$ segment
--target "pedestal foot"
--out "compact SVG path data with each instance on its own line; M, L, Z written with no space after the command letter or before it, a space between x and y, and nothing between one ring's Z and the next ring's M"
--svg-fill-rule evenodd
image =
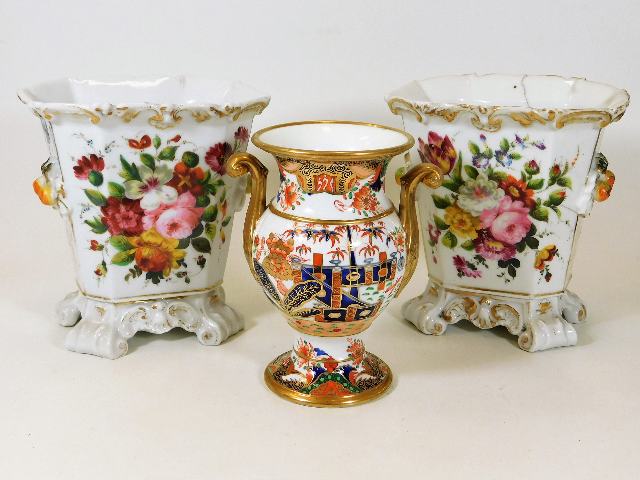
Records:
M309 341L301 339L293 350L280 355L269 364L265 370L264 377L267 386L276 394L290 401L303 405L319 407L340 407L351 406L370 401L384 394L390 386L392 381L391 371L387 364L375 355L365 351L364 346L360 340L349 338L349 358L337 359L322 348L314 347Z
M117 358L127 353L128 347L127 340L140 330L160 334L177 327L196 334L200 343L207 345L218 345L244 327L243 319L224 303L224 290L220 287L204 293L175 299L139 301L119 304L94 300L77 293L70 294L59 304L56 310L59 324L71 326L78 322L68 334L65 343L65 348L80 353L86 353L112 359Z

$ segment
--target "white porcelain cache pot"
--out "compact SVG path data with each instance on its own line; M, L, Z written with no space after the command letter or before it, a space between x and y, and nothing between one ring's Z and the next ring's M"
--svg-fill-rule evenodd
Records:
M58 209L67 224L74 257L78 290L67 296L57 307L58 321L65 326L76 325L68 334L65 345L70 350L116 359L127 352L127 339L140 330L161 334L177 326L195 333L202 344L218 344L244 327L241 318L224 303L223 278L234 214L242 205L247 182L226 175L226 161L233 152L246 150L253 118L267 106L270 98L238 82L224 82L179 76L140 81L105 82L69 79L48 82L20 91L18 96L41 119L51 156L42 166L42 175L33 185L43 203Z
M443 185L435 192L420 189L418 199L429 278L425 293L404 306L404 316L426 334L442 334L448 325L465 318L482 329L502 325L518 338L521 349L532 351L576 344L577 335L573 325L586 319L586 310L581 300L567 289L580 220L590 212L594 200L606 200L616 179L607 168L607 160L598 151L601 129L622 117L629 102L628 92L611 86L582 79L551 76L493 74L444 76L413 82L391 93L386 99L392 112L402 116L405 129L417 139L407 159L407 164L434 163L445 175Z

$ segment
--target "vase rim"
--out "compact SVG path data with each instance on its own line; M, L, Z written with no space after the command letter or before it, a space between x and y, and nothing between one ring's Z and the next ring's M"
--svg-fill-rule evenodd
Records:
M184 112L202 115L208 112L221 117L233 115L235 120L243 111L252 110L259 114L269 103L271 97L240 81L220 79L188 75L175 75L151 78L147 77L125 79L101 80L67 77L43 82L18 90L17 94L19 99L37 114L48 119L54 115L67 114L75 115L84 114L90 117L95 124L94 119L114 114L122 116L128 112L134 115L144 111L170 114Z
M543 124L555 120L555 126L561 128L565 124L559 117L570 115L584 123L599 122L602 127L621 118L631 100L627 91L608 84L592 81L579 77L565 77L557 75L499 74L481 74L474 73L431 77L413 81L391 92L385 99L394 113L404 109L417 114L438 115L452 122L458 113L465 111L481 115L511 115L521 119L524 114L526 121L532 120Z
M343 120L313 120L284 123L270 126L260 130L251 137L255 146L278 157L301 159L309 159L319 162L348 161L357 161L396 156L410 149L415 143L414 139L409 133L396 128L373 123ZM324 139L329 148L309 148L312 133L316 136L314 142L319 144ZM278 130L288 130L295 135L293 140L283 135L277 136ZM318 135L325 138L318 141ZM351 141L343 140L347 138Z

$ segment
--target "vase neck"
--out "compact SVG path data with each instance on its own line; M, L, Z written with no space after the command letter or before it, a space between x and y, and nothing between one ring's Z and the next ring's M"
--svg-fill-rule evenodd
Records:
M273 201L273 207L287 214L320 220L325 219L349 220L367 218L380 215L391 210L393 206L385 193L384 183L386 171L390 158L386 157L369 160L342 160L317 162L309 160L276 157L280 174L280 185L276 196Z

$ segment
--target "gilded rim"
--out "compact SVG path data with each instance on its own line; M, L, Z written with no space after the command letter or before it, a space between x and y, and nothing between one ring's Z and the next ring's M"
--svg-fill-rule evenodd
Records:
M374 222L397 212L394 207L392 207L380 213L370 217L353 219L335 220L313 218L294 215L283 212L279 210L270 203L268 207L270 212L277 216L298 222L309 223L321 225L351 225Z
M482 131L494 132L500 130L504 119L508 118L524 127L528 127L532 125L546 125L560 130L566 125L576 123L597 123L601 129L620 119L624 114L630 102L629 93L625 90L612 85L593 81L579 77L562 77L558 75L523 75L522 78L529 77L536 77L559 78L563 80L580 80L590 83L607 86L621 95L621 100L604 107L599 106L583 108L546 107L530 108L519 105L502 104L454 103L420 100L401 95L396 95L394 91L385 99L392 113L397 114L404 110L414 115L418 122L424 122L424 117L437 116L451 123L462 113L469 114L472 125ZM471 74L451 75L451 77L460 77L471 76ZM490 76L499 76L499 74L475 75L481 77ZM430 80L443 77L431 77L422 80Z
M372 401L378 398L386 393L392 384L393 376L392 372L388 365L378 357L375 357L386 366L388 374L382 382L374 388L358 394L347 395L342 397L328 396L316 396L305 394L289 389L273 380L273 378L269 370L269 366L266 367L264 373L264 380L269 389L278 396L294 403L306 406L317 407L338 408L358 405ZM273 360L269 365L282 356L282 354ZM290 350L287 354L291 354ZM371 353L367 352L368 356Z
M289 158L304 159L312 159L317 162L348 161L360 161L366 159L371 159L385 157L392 157L400 154L410 149L414 145L415 141L411 135L402 130L378 124L364 122L335 120L318 120L316 121L307 121L293 122L274 125L260 130L252 136L252 141L255 146L263 150L276 156ZM265 133L276 129L302 125L310 125L313 124L337 124L362 126L378 128L402 134L405 138L406 142L400 145L392 147L368 150L341 151L337 150L330 151L326 150L313 150L289 148L271 144L264 142L259 138Z

